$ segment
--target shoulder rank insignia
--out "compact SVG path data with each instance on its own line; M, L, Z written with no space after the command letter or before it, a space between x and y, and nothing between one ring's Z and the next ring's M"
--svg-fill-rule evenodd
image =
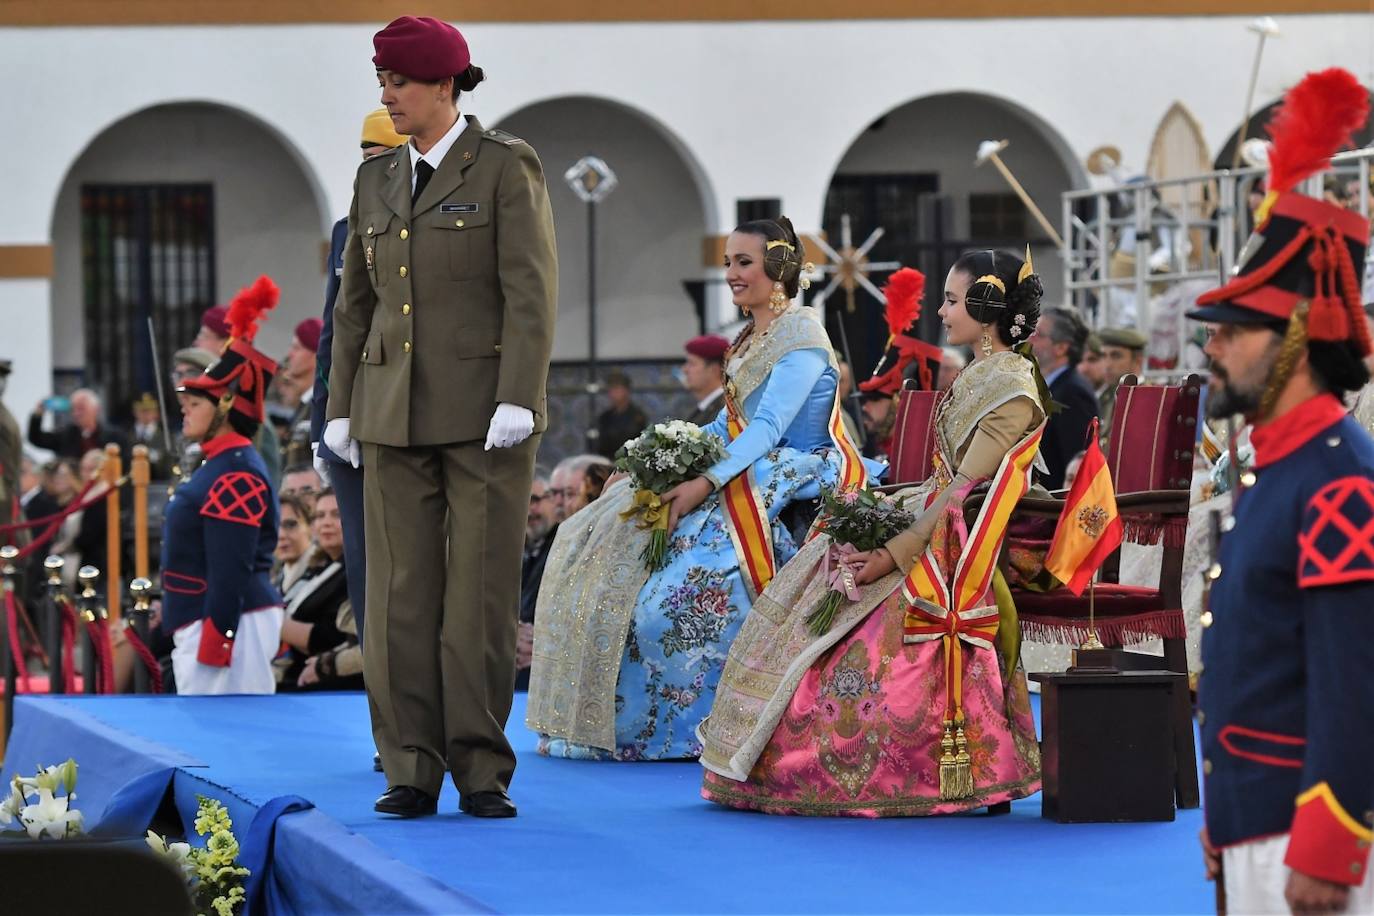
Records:
M483 138L500 143L508 147L524 143L523 139L515 136L499 129L489 129L483 133Z
M1298 584L1303 588L1361 581L1374 581L1374 480L1361 476L1350 476L1330 482L1314 495L1305 510L1302 529L1298 536L1299 555Z

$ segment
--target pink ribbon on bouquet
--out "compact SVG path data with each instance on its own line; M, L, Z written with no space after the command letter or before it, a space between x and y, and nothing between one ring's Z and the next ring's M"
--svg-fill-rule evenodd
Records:
M855 579L855 573L850 558L859 552L850 544L839 544L832 541L824 555L822 563L822 576L831 590L843 594L850 602L860 600L861 594Z

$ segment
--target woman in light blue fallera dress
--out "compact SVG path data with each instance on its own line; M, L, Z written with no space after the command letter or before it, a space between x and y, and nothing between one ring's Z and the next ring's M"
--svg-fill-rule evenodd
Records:
M779 516L794 502L814 499L837 482L843 461L833 421L839 372L830 342L815 310L789 303L796 290L800 245L786 219L745 224L733 234L727 247L727 276L740 306L782 281L770 298L778 311L758 334L753 321L726 356L727 393L747 421L742 433L729 442L726 409L705 429L727 441L727 455L704 475L699 488L705 499L681 516L670 540L667 566L651 575L640 556L648 535L619 514L629 507L634 492L628 480L617 481L597 500L562 524L546 568L537 605L527 724L539 734L541 754L588 759L647 760L693 758L701 752L695 730L709 711L730 644L752 605L752 582L746 581L721 503L722 486L752 470L758 499L770 522L775 569L794 556L798 544ZM795 263L778 269L772 250L790 247Z

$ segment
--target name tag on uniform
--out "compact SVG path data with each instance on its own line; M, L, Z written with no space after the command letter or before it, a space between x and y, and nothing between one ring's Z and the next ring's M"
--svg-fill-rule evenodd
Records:
M441 204L440 209L440 213L475 213L479 212L479 204L475 203L460 203L456 204Z

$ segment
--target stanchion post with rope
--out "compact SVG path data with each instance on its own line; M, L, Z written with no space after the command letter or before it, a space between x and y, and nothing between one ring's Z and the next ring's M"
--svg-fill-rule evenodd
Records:
M61 604L62 598L62 574L65 562L61 555L52 554L45 559L44 566L47 573L47 600L45 604L45 629L44 638L48 660L48 693L53 694L65 693L65 673L63 669L63 626Z
M98 612L98 594L94 586L100 574L97 568L87 565L81 567L77 574L82 587L78 599L79 618L82 632L81 643L83 651L83 693L93 694L98 692L98 655L100 648L93 637L93 633L90 625L96 621Z
M4 741L0 741L0 747L6 742L13 723L13 711L15 696L17 691L15 662L10 648L12 639L17 639L17 634L9 632L9 619L8 608L13 599L18 571L15 562L19 554L19 549L11 544L0 548L0 575L3 575L3 595L6 611L0 631L4 633L4 644L0 648L0 668L3 672L4 695ZM13 625L17 627L17 619Z
M137 445L133 447L130 474L133 490L134 539L134 576L147 578L149 574L148 506L148 492L151 476L148 449L145 445ZM118 621L118 602L111 602L109 606L111 614Z
M107 498L107 606L117 615L122 597L121 590L121 503L119 490L122 476L122 461L119 447L113 443L105 447L106 459L103 468L103 479L110 489Z
M145 577L137 577L130 583L130 591L132 598L132 607L125 625L140 645L146 646L149 634L150 603L151 581ZM144 663L134 665L134 684L135 692L141 694L148 693L150 686L150 673Z

